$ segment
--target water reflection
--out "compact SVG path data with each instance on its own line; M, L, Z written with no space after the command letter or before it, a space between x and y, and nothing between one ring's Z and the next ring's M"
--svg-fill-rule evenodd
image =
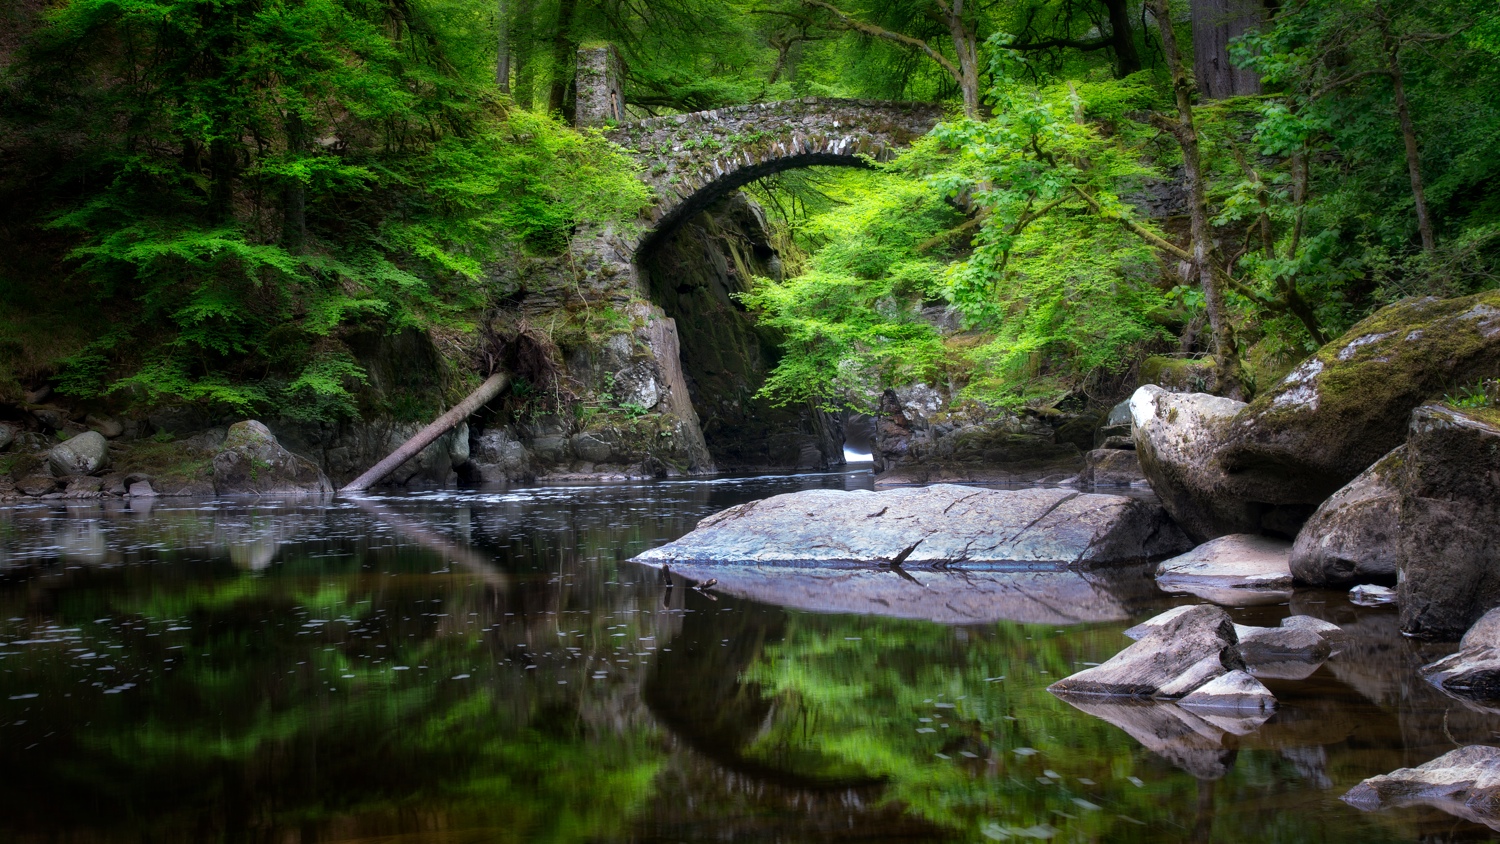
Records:
M1123 648L1122 630L1170 603L1136 573L986 575L976 591L918 572L919 586L957 608L946 618L919 600L876 616L872 589L854 595L843 584L722 577L717 600L624 560L686 532L700 517L748 499L806 487L868 485L868 473L421 495L295 506L241 501L20 508L0 511L0 805L0 839L24 841L432 841L927 840L952 839L1385 841L1482 839L1489 830L1421 810L1363 815L1336 798L1363 777L1428 760L1458 741L1493 740L1494 718L1454 704L1407 671L1430 656L1398 635L1391 611L1359 609L1328 595L1292 609L1337 621L1352 632L1344 649L1305 680L1269 680L1282 706L1261 726L1185 720L1165 709L1084 713L1044 692L1049 682ZM1288 607L1239 610L1239 623L1265 624Z

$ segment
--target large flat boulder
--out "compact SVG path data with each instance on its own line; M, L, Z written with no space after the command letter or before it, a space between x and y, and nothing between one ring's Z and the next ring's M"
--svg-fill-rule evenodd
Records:
M1413 408L1459 384L1472 383L1500 372L1500 290L1445 300L1430 298L1405 300L1380 310L1325 347L1239 413L1227 431L1218 455L1223 469L1263 489L1265 502L1318 504L1400 444L1406 436L1406 422Z
M247 494L268 495L324 494L333 492L330 482L320 469L309 460L294 454L282 447L264 424L253 419L231 425L219 450L213 457L213 491L218 494Z
M1433 638L1457 638L1487 611L1500 603L1500 492L1500 411L1461 411L1439 406L1424 406L1413 412L1400 485L1401 492L1398 528L1401 565L1398 592L1402 630L1408 635Z
M1172 393L1153 385L1142 386L1131 398L1134 436L1140 469L1169 514L1197 543L1232 533L1258 532L1263 508L1245 498L1244 491L1234 486L1217 461L1218 448L1233 419L1246 405L1239 401L1201 393Z
M927 487L869 491L812 490L785 494L733 507L702 520L695 530L675 542L643 553L635 561L654 565L686 563L750 563L792 565L899 565L903 567L989 567L1041 563L1099 567L1156 558L1185 549L1189 543L1156 502L1131 497L1089 494L1059 489L997 490L942 484Z
M1215 606L1200 605L1175 612L1163 623L1103 664L1080 671L1051 685L1048 690L1057 695L1149 698L1170 700L1184 698L1220 677L1246 668L1237 651L1238 640L1234 625L1225 611Z
M1452 751L1414 768L1404 768L1365 780L1344 795L1343 800L1359 809L1367 811L1415 805L1432 806L1459 817L1500 830L1500 748L1482 745L1469 745Z
M1279 602L1285 600L1292 585L1292 577L1288 564L1292 543L1258 535L1234 534L1209 541L1184 554L1166 560L1158 565L1156 576L1158 586L1168 591L1194 594L1216 603L1238 606Z
M1399 556L1397 529L1400 498L1398 483L1406 449L1402 446L1392 451L1322 503L1297 535L1289 562L1293 576L1300 582L1312 585L1327 586L1360 583L1395 583Z

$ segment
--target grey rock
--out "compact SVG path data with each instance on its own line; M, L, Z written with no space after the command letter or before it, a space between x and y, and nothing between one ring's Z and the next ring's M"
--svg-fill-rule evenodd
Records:
M1348 597L1351 603L1358 605L1371 607L1388 605L1397 603L1398 597L1396 590L1386 586L1370 584L1361 584L1350 589Z
M1171 393L1151 384L1138 389L1131 400L1136 448L1142 472L1170 515L1192 539L1200 542L1224 535L1259 531L1261 509L1244 498L1242 491L1235 487L1216 461L1219 445L1232 420L1245 406L1243 402L1201 393Z
M1292 573L1299 582L1315 585L1344 585L1363 582L1396 581L1399 545L1396 531L1400 500L1397 477L1404 464L1406 447L1401 445L1323 502L1297 535L1289 562Z
M1095 431L1094 444L1096 448L1113 448L1121 446L1109 444L1111 440L1131 441L1133 449L1133 422L1129 398L1111 408L1099 428Z
M471 457L470 434L467 422L461 422L446 437L448 456L451 463L455 467L464 465L470 461Z
M1124 631L1123 635L1133 640L1140 640L1146 636L1154 633L1184 613L1191 611L1198 605L1189 604L1176 607L1161 613Z
M0 423L0 450L4 449L14 441L19 430L16 426L9 423Z
M76 476L68 479L64 491L65 495L70 498L81 499L103 497L103 479L90 476Z
M1058 694L1173 699L1184 697L1213 680L1245 667L1238 653L1235 629L1227 614L1218 607L1201 605L1175 612L1171 618L1103 664L1080 671L1050 686L1049 691Z
M106 495L117 496L122 496L127 494L128 490L128 477L125 473L117 472L113 472L103 476L102 481L102 490Z
M530 456L526 448L516 440L508 428L502 427L485 431L476 441L472 458L481 480L487 483L525 480L531 478Z
M1332 650L1328 641L1320 634L1310 630L1293 627L1246 627L1237 626L1236 631L1239 641L1239 654L1254 674L1258 666L1288 663L1303 663L1320 664L1330 656Z
M1456 816L1500 830L1500 748L1482 745L1470 745L1451 751L1415 768L1405 768L1364 780L1341 798L1354 807L1367 811L1416 805L1435 807Z
M330 481L314 463L284 449L265 425L255 420L249 420L232 425L220 450L213 458L213 487L216 494L327 494L333 491Z
M1219 453L1222 468L1233 475L1263 480L1258 500L1274 504L1297 503L1317 505L1407 438L1406 422L1413 409L1456 384L1471 383L1500 373L1500 290L1454 299L1409 299L1383 308L1319 351L1242 411L1225 434Z
M1134 451L1136 447L1135 442L1133 437L1129 435L1113 435L1104 439L1098 447L1105 449L1125 450Z
M560 435L537 436L531 443L531 452L539 460L549 463L559 463L568 461L570 453L568 439Z
M15 488L23 494L30 496L40 496L52 493L56 490L58 483L56 479L47 475L35 474L23 477L16 482Z
M150 482L143 480L130 484L128 488L128 496L131 498L149 498L158 496Z
M1398 592L1403 633L1422 638L1449 638L1461 635L1488 610L1500 605L1500 578L1494 577L1495 562L1500 556L1500 414L1482 411L1462 411L1431 405L1418 408L1411 415L1406 452L1400 483L1401 495L1398 527L1400 563ZM1496 332L1500 335L1500 312L1495 313Z
M1228 711L1235 713L1247 712L1256 714L1273 711L1276 704L1274 696L1256 677L1243 670L1234 670L1212 679L1178 701L1178 705L1189 710Z
M1458 652L1424 667L1421 672L1427 680L1447 692L1456 696L1486 702L1500 701L1500 607L1486 613L1463 635Z
M585 432L572 436L570 441L573 452L580 458L592 463L603 463L608 461L611 455L611 445L594 433Z
M31 414L47 428L53 430L62 430L68 425L68 415L63 409L52 406L43 406L30 408Z
M108 467L108 444L106 439L97 432L89 431L75 436L51 449L47 455L48 465L57 476L90 475Z
M1098 449L1089 452L1085 457L1085 468L1080 478L1085 485L1096 486L1127 486L1144 479L1138 455L1132 450Z
M1280 620L1280 627L1291 629L1305 630L1316 633L1327 641L1336 641L1344 637L1343 628L1332 622L1306 615L1294 615Z
M88 426L105 437L111 439L121 436L125 431L125 426L113 417L91 415L85 416L85 421Z
M1194 594L1214 602L1237 606L1280 602L1286 599L1292 584L1292 578L1287 562L1291 547L1291 543L1260 536L1235 534L1210 541L1184 554L1162 562L1157 569L1157 583L1164 590Z
M1015 562L1101 566L1158 557L1188 545L1155 502L1119 496L1094 495L1056 489L994 490L948 485L878 491L813 490L786 494L733 507L702 520L694 531L674 543L641 554L636 561L655 565L684 562L889 565L978 567Z

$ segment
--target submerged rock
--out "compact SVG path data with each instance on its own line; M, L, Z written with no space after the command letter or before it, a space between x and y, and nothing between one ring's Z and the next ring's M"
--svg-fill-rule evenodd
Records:
M1152 384L1139 388L1131 400L1136 450L1142 472L1170 515L1191 538L1200 542L1224 535L1259 531L1261 508L1245 499L1241 491L1233 487L1217 461L1217 449L1232 419L1245 405L1240 401L1199 393L1171 393Z
M1056 489L994 490L943 484L878 492L809 490L738 505L702 520L694 531L675 542L639 555L635 561L649 564L682 563L834 564L980 567L1009 563L1044 563L1089 566L1111 565L1160 557L1186 548L1189 544L1156 503L1145 500Z
M1447 692L1456 696L1488 703L1500 701L1500 607L1486 613L1463 635L1458 652L1424 667L1421 672L1427 680Z
M1368 778L1350 790L1342 799L1351 805L1365 811L1414 805L1432 806L1456 816L1500 830L1500 748L1482 745L1470 745L1452 751L1417 767L1399 769L1389 774Z
M1048 690L1056 694L1169 699L1183 698L1219 677L1245 668L1237 650L1237 635L1227 613L1218 607L1200 605L1174 611L1165 622L1157 625L1140 639L1103 664L1080 671L1051 685Z
M77 435L51 449L47 455L47 461L54 474L60 476L91 475L108 467L108 443L104 436L93 430Z
M267 427L258 421L250 420L232 425L219 451L213 458L213 490L219 494L319 494L332 492L332 486L321 470L310 461L288 451L280 445Z
M1293 582L1288 563L1291 543L1261 536L1237 534L1212 540L1182 555L1164 561L1157 568L1157 584L1168 591L1191 593L1217 603L1240 605L1278 602L1285 599Z
M1443 300L1432 298L1405 300L1377 312L1322 349L1239 413L1227 432L1219 454L1223 469L1234 475L1255 478L1266 502L1318 504L1397 446L1406 436L1406 422L1413 408L1458 384L1471 383L1500 371L1500 290L1465 297Z
M1289 561L1292 573L1299 582L1315 585L1342 585L1361 582L1382 581L1395 582L1399 557L1397 527L1400 498L1398 483L1406 449L1402 445L1388 454L1322 503L1298 534Z
M1398 590L1403 632L1414 637L1458 637L1488 610L1500 605L1500 580L1493 575L1496 559L1500 554L1500 411L1461 411L1439 406L1423 406L1412 413L1401 483L1399 527L1401 566ZM1497 308L1494 318L1494 331L1500 336L1500 312Z

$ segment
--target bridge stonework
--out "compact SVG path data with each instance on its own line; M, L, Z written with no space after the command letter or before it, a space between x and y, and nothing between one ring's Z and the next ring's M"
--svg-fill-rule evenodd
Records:
M687 394L675 321L653 302L641 275L639 259L656 239L726 195L755 180L785 170L818 165L865 166L869 160L884 161L932 129L946 115L942 107L933 104L806 98L642 120L605 129L606 137L623 147L641 164L641 179L653 189L655 200L632 225L579 228L569 245L569 269L588 299L619 305L641 322L654 363L654 379L663 386L663 397L654 409L677 419L677 434L690 458L690 472L714 471L698 417ZM609 73L594 73L587 78L607 77Z
M656 199L640 221L641 232L630 247L637 253L658 236L725 195L757 179L790 169L819 165L863 166L868 159L882 162L933 128L944 116L943 107L931 104L816 98L810 97L643 120L608 129L605 136L630 152L642 166L641 178L653 189Z

